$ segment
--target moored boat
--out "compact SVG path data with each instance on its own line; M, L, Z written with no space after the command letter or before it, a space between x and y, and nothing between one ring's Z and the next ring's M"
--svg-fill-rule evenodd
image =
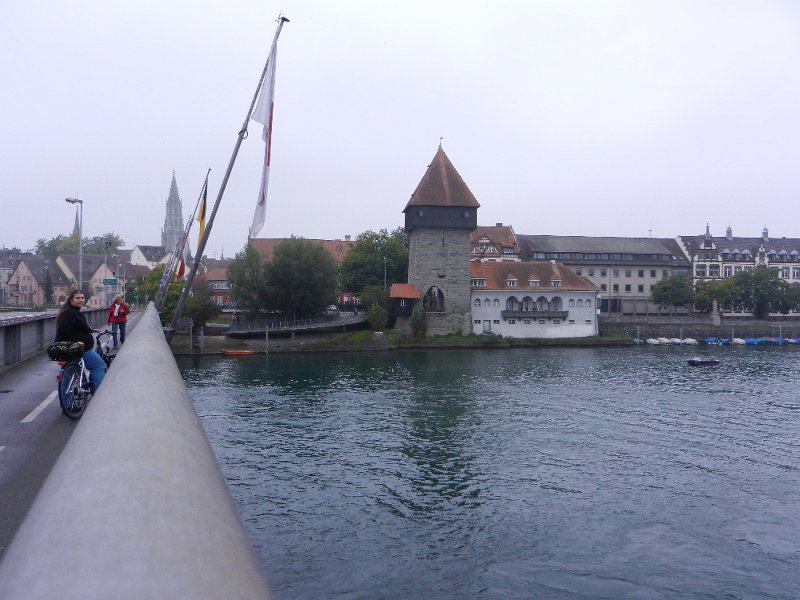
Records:
M695 356L688 359L687 362L689 366L718 366L720 361L716 358L712 356L710 357Z
M241 349L224 349L220 351L222 355L231 356L242 356L255 354L256 352L255 350Z

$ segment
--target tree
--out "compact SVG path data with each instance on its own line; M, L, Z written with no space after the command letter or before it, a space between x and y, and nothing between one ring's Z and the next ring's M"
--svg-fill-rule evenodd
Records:
M389 299L388 292L384 290L382 285L369 285L362 290L360 295L361 305L368 309L374 305L378 305L388 311Z
M165 265L159 265L151 270L146 277L135 285L131 291L138 300L144 302L154 299L159 288ZM183 281L170 283L161 313L161 318L162 324L166 324L170 323L182 291L183 287Z
M229 263L227 270L228 281L231 287L230 296L237 309L243 311L251 318L257 316L267 306L266 265L266 261L259 251L249 242L242 251L236 254L235 258Z
M62 234L48 240L43 238L36 241L34 250L35 254L41 255L53 258L63 254L68 255L75 255L79 254L79 244L78 236L75 234L68 236ZM83 252L89 254L118 253L118 250L125 245L125 241L120 237L113 233L106 233L105 235L97 237L83 239Z
M340 285L342 289L358 293L370 285L378 285L388 288L393 282L406 282L408 270L408 251L403 230L398 228L390 234L385 228L377 232L367 231L359 235L345 256L340 267Z
M694 294L690 278L685 276L670 276L662 279L654 285L651 294L651 300L658 305L663 307L672 306L674 312L674 307L683 306L690 306L694 301Z
M739 291L733 279L728 278L720 280L703 280L699 281L695 289L695 294L694 307L698 312L709 313L714 309L714 301L716 300L718 308L726 308L731 309L736 305Z
M299 237L293 237L276 246L272 261L266 264L267 303L269 307L294 318L301 318L320 314L335 296L337 276L336 262L321 245Z
M205 325L209 320L218 317L221 311L219 307L212 301L211 295L211 291L206 282L194 280L192 287L192 294L187 300L183 316L191 318L194 330L197 330Z
M790 285L780 278L778 268L754 268L736 274L733 279L739 291L737 301L747 310L751 311L756 319L762 319L768 316L770 312L788 313L791 308L791 295Z

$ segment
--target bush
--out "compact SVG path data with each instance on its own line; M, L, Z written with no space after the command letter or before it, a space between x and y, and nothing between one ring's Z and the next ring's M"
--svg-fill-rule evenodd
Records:
M382 331L385 329L388 322L388 314L385 308L384 308L378 304L372 304L368 310L367 316L370 327L373 331Z
M410 324L412 336L414 338L424 338L427 334L427 317L425 313L420 311L415 311L412 316Z

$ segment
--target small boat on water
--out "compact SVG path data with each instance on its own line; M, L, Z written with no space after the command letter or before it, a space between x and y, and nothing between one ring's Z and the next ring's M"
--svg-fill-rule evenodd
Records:
M712 356L708 357L695 356L688 359L687 362L689 366L715 366L719 365L720 361L716 358Z
M240 356L251 355L257 352L253 350L243 349L224 349L220 351L222 355L229 356Z

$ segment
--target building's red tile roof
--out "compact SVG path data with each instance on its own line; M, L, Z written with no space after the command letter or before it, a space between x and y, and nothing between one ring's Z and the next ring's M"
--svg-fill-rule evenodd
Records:
M391 285L390 294L390 298L420 299L422 293L411 284L405 283L396 283Z
M535 290L550 289L552 281L557 280L561 282L558 288L567 291L595 291L599 289L586 278L576 274L573 270L561 263L546 261L532 261L528 262L470 262L471 279L486 279L486 286L474 287L472 289L510 290ZM510 279L514 279L518 282L515 287L510 287L505 283ZM538 287L532 287L529 283L532 279L539 282Z
M331 240L309 239L308 241L320 244L332 257L339 265L347 253L354 243L352 240ZM288 238L252 238L250 242L268 261L272 260L274 253L276 247Z
M440 146L434 158L410 199L405 210L412 206L480 207L480 205Z

